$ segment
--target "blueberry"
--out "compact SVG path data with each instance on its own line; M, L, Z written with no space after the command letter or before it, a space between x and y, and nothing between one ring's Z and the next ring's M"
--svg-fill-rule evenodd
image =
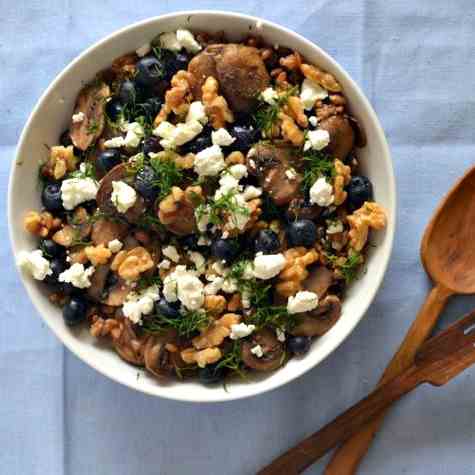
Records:
M182 52L174 53L168 50L162 50L160 60L163 65L164 75L164 79L169 80L180 70L185 70L187 69L190 58L186 53Z
M155 303L155 311L160 314L167 318L174 319L180 317L179 307L179 303L171 303L162 298Z
M164 77L165 72L163 63L156 58L152 56L146 56L138 61L136 65L137 69L136 80L138 84L144 87L152 87L161 81Z
M126 104L134 104L137 99L137 90L136 85L133 81L129 80L124 80L121 84L118 91L118 97L121 103L125 105Z
M58 183L50 183L45 186L42 192L41 199L42 203L44 207L47 211L55 212L63 210L63 206L61 196L61 185Z
M209 246L198 245L198 241L199 237L195 234L191 234L186 236L181 239L181 245L187 250L198 252L207 257L210 252Z
M302 354L307 353L310 348L311 344L311 338L303 336L292 336L287 339L287 347L290 352L294 354Z
M63 255L65 251L64 247L61 246L52 240L50 239L46 239L41 242L41 246L40 246L46 256L51 258L56 257Z
M225 368L218 367L219 362L214 364L208 365L205 367L200 369L198 374L200 382L206 385L210 384L214 384L218 383L224 379L225 373Z
M265 254L270 254L277 253L280 248L280 242L277 234L271 230L261 230L258 234L255 243L255 252L262 252Z
M117 97L115 97L106 103L106 105L105 110L107 115L111 121L116 122L122 114L123 112L123 105L121 99Z
M182 154L186 154L191 153L196 154L204 149L209 147L212 145L211 134L212 130L209 126L205 126L202 131L200 135L199 135L193 140L183 145L180 150Z
M295 247L301 246L306 247L310 247L314 245L316 241L317 237L317 228L313 222L307 219L301 219L290 223L287 229L286 233L288 241L290 246Z
M348 203L351 210L355 210L360 208L364 203L366 201L370 201L373 196L373 189L372 184L369 179L365 176L353 176L347 188L348 196Z
M87 301L83 296L77 295L73 295L70 299L68 303L63 307L63 316L65 323L69 326L73 326L78 324L85 320L88 307Z
M120 153L119 149L106 149L98 155L96 161L96 165L101 172L106 173L114 167L122 162Z
M159 138L152 136L151 136L146 138L145 138L142 145L144 154L147 155L152 152L152 153L156 153L163 149L160 145Z
M162 103L159 98L155 97L151 97L142 103L136 105L136 115L143 115L147 117L152 122L161 109Z
M230 135L236 139L228 148L229 151L240 151L244 153L248 151L252 146L254 144L259 140L260 134L259 130L251 125L232 125L229 131Z
M152 167L146 165L138 171L135 177L135 181L134 185L137 191L145 198L150 200L154 200L157 196L159 191L156 182L156 176L154 171Z
M233 239L218 239L212 243L211 248L211 254L219 260L223 260L227 262L231 262L238 256L240 251L240 247L238 241Z
M65 261L63 257L54 257L50 262L50 267L52 274L47 276L44 280L45 283L51 286L55 287L59 285L58 278L61 273L65 271L67 266Z
M109 287L108 288L112 287L116 285L119 279L117 274L113 272L109 272L107 276L106 281L105 287Z

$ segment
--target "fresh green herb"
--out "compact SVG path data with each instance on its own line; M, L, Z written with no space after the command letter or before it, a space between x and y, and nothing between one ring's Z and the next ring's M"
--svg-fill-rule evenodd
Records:
M233 372L238 374L245 379L246 376L243 367L241 355L241 347L240 342L237 340L231 344L226 352L222 358L217 364L216 369L225 368Z
M222 224L224 221L223 214L228 214L231 220L237 225L236 215L239 214L243 216L249 216L250 212L249 208L247 206L241 205L237 202L234 191L231 191L213 200L206 204L202 204L195 209L199 220L204 216L207 216L209 223L216 225Z
M95 119L91 120L87 127L86 132L89 135L94 135L99 129L99 123Z
M158 313L144 318L143 325L144 330L149 333L162 333L171 328L176 329L178 336L189 337L200 330L207 327L209 323L209 317L205 312L197 310L198 311L187 311L177 318L172 319Z
M272 105L261 100L254 117L255 125L267 136L271 136L272 127L276 123L279 114L282 108L287 102L289 98L297 92L298 87L296 86L289 89L279 96Z
M339 270L344 278L347 284L350 283L356 279L359 273L360 268L363 263L363 256L358 252L352 252L344 261L341 257L333 255L329 253L325 253L325 256L335 268Z
M81 167L77 170L68 174L68 178L79 178L81 179L90 178L94 180L97 180L96 168L93 162L89 161L85 161L80 165L83 165L82 170Z
M303 190L309 190L318 178L323 177L330 179L335 176L335 170L332 158L323 152L313 150L304 153L303 159L305 163L305 168L302 183Z
M287 330L291 329L297 322L295 315L288 313L286 306L262 306L256 308L255 312L249 317L247 321L255 325L259 329L270 326L275 328L279 328Z
M150 158L150 164L154 170L156 175L155 185L160 189L158 197L160 199L165 198L170 192L171 188L182 181L183 177L183 172L172 159L160 159L159 157Z
M158 60L162 60L163 50L161 47L159 41L158 44L152 44L152 51L155 56Z
M149 276L143 276L143 275L138 279L136 289L137 291L141 291L151 286L155 285L160 286L162 282L162 281L159 275Z
M144 167L148 162L148 158L142 153L138 153L129 159L126 164L126 172L129 176L133 176L137 174L138 172L144 168Z

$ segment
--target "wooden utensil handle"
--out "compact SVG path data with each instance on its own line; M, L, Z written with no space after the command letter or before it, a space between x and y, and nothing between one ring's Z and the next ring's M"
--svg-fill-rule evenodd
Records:
M407 333L401 345L382 376L379 385L384 384L400 374L411 365L418 350L431 333L439 316L453 292L441 286L434 286ZM384 419L385 410L349 439L336 451L325 470L324 475L353 475L356 471L360 462L368 450L373 439Z
M420 369L414 366L400 376L392 380L388 384L381 386L367 397L349 409L319 431L307 438L275 460L271 464L260 471L257 475L297 475L307 468L334 446L354 433L367 421L378 414L382 410L418 385L422 381L420 377Z

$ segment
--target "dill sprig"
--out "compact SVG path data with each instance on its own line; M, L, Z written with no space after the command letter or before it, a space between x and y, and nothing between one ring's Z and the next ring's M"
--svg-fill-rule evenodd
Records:
M224 194L218 198L210 201L209 203L199 205L196 209L196 213L199 220L206 215L210 224L217 225L221 224L225 221L223 215L227 214L231 220L236 224L236 215L239 214L243 216L249 216L250 212L249 207L239 204L235 198L235 192L229 191L228 193Z
M305 152L303 159L305 168L303 176L302 185L303 189L308 191L318 178L324 177L330 179L334 178L335 174L335 169L333 159L328 155L323 152L314 150Z
M346 283L349 284L357 278L361 267L364 261L362 254L359 252L354 251L346 257L339 256L333 255L329 253L325 253L325 257L328 259L335 269L338 269L345 280Z
M176 164L173 159L155 157L150 159L150 164L156 175L155 186L159 187L159 193L158 198L162 199L170 193L172 187L181 182L183 178L183 172Z
M85 166L68 174L68 178L78 178L82 179L86 178L90 178L97 181L97 177L96 168L93 162L91 161L85 161L80 164Z
M221 360L217 363L216 368L219 369L224 368L238 374L244 378L246 377L241 356L241 346L239 340L235 340L228 348Z
M151 334L162 333L172 328L177 331L178 336L182 336L187 338L191 336L195 333L208 326L210 319L206 312L197 310L195 311L187 311L183 313L177 318L169 318L159 313L153 314L144 318L143 327L146 332Z
M270 326L276 328L288 330L295 326L297 320L296 319L295 315L288 313L286 306L262 306L256 308L255 312L245 321L253 324L259 329Z
M137 281L136 291L141 291L149 287L154 285L159 286L161 285L162 281L159 275L148 276L144 276L142 275Z

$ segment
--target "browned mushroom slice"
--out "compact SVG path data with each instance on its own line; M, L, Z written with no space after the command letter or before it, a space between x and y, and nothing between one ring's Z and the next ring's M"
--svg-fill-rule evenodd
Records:
M91 238L95 246L102 244L107 245L111 241L115 239L122 240L128 231L128 227L127 223L120 221L108 219L104 218L105 219L99 219L93 224Z
M289 204L288 210L288 214L289 218L294 219L305 219L314 220L318 218L322 211L322 208L316 205L310 205L310 203L306 202L304 198L293 198Z
M95 270L90 279L91 285L87 290L87 294L93 301L100 302L102 299L104 290L109 272L110 266L109 264L105 264L96 266Z
M115 181L130 181L130 178L127 172L127 167L125 163L121 163L113 168L104 176L100 182L100 186L97 194L96 199L99 208L104 212L113 215L117 215L118 211L112 202L111 197L113 189L112 182ZM137 193L137 198L135 203L132 207L128 209L126 213L122 214L126 220L132 223L136 223L144 213L146 209L145 201L141 195Z
M120 335L116 338L113 339L113 346L121 358L128 362L138 366L144 366L144 351L148 336L139 336L134 329L133 324L127 318L123 318L120 322Z
M299 323L290 331L291 334L297 336L323 336L337 321L341 315L341 303L338 297L331 295L327 295L320 303L316 309L303 315L300 319Z
M317 294L320 300L324 297L327 292L333 281L333 273L329 269L324 266L319 266L312 269L309 275L303 282L303 287L305 290L313 292Z
M70 128L70 136L74 146L84 151L101 136L105 123L105 109L106 99L110 96L111 92L109 86L103 82L99 81L91 85L86 86L79 94L76 105L74 110L74 114L82 113L85 117L79 122L72 121Z
M172 330L163 335L155 336L151 336L148 340L144 350L144 360L146 369L159 378L172 376L176 374L176 370L185 367L186 363L182 360L179 348L176 344L176 333Z
M257 48L232 43L228 44L217 44L208 46L203 52L193 58L189 63L188 70L195 78L193 89L194 97L201 98L201 88L207 77L212 76L218 80L223 95L235 112L249 113L255 105L258 93L268 87L270 78L264 63Z
M294 151L290 147L276 145L264 144L259 144L254 147L254 152L248 160L248 166L258 177L261 187L272 197L276 204L280 206L288 203L299 195L300 189L300 184L302 179L301 175L297 173L293 173L290 178L286 172L295 164L297 160L293 155Z
M360 124L357 119L351 116L347 116L350 122L350 124L353 128L355 135L355 143L356 147L362 148L362 147L366 146L367 140L366 134L363 128Z
M243 342L241 348L241 357L245 365L258 371L269 371L277 369L282 363L284 351L282 343L278 341L274 333L267 329L263 329L252 334L250 339ZM257 345L260 345L263 352L263 356L259 358L250 351Z
M340 115L335 115L322 120L319 124L319 128L329 131L330 141L328 148L329 152L334 156L344 161L347 156L353 148L355 139L355 133L347 117Z
M108 295L103 301L104 304L110 306L120 306L124 303L127 296L131 291L132 287L123 280L119 278L118 282L110 289Z

